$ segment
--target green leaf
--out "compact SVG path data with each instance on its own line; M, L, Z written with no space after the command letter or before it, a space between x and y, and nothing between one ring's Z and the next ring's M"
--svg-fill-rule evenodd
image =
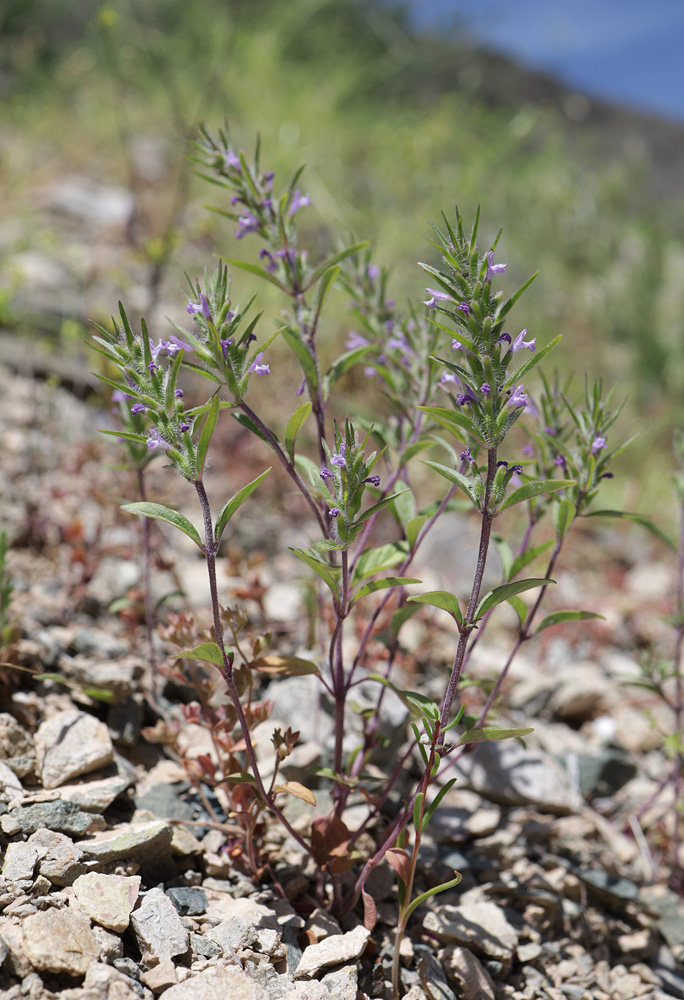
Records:
M395 684L383 675L376 673L369 673L365 679L375 681L392 690L402 701L410 711L414 718L424 718L439 719L439 707L432 699L413 691L399 689Z
M428 461L424 463L449 481L459 486L466 494L474 506L478 507L477 499L474 491L472 482L466 476L455 470L436 462Z
M424 830L432 816L447 793L456 782L456 777L448 780L437 794L425 811L423 826L423 830Z
M504 390L512 386L521 380L528 372L539 364L543 359L561 340L563 336L559 335L543 348L535 353L524 363L514 371L510 373L502 388Z
M256 436L272 447L272 443L259 427L259 426L254 423L247 414L240 412L233 412L234 419ZM277 440L276 434L272 436Z
M440 424L457 438L461 443L467 443L467 439L462 432L464 429L468 435L480 441L480 434L472 421L463 414L443 407L425 406L418 406L417 409L427 413ZM460 428L460 432L455 429Z
M456 745L460 746L469 744L496 741L512 738L521 738L533 732L533 728L522 728L520 729L475 729L464 732Z
M412 584L421 583L419 579L403 577L388 577L365 584L354 596L350 606L351 607L364 597L374 592L385 589Z
M103 429L98 429L98 432L101 433L137 443L144 444L147 440L147 436L134 433L117 430L116 431Z
M404 913L403 917L406 921L414 911L419 906L428 899L437 894L448 890L458 885L462 879L462 874L456 873L455 878L430 889L417 897L413 900Z
M224 660L222 652L217 643L213 642L208 642L197 645L191 649L174 654L172 658L180 658L205 661L220 667L224 667Z
M584 611L577 611L570 610L566 611L561 611L550 614L544 618L537 628L536 634L547 628L562 622L569 621L592 619L605 619L603 615Z
M420 440L406 447L399 457L398 469L400 469L405 465L416 455L428 448L433 446L434 442L429 440Z
M355 525L357 525L361 523L377 513L383 508L394 501L399 496L407 490L403 490L398 493L389 496L379 501L360 514L356 520Z
M478 620L489 610L499 604L522 592L555 583L555 581L547 578L536 578L508 583L493 589L481 600L475 612L474 621Z
M381 546L364 550L358 557L352 575L352 583L356 584L365 578L396 565L406 557L408 550L406 543L400 542L391 542Z
M298 334L286 327L282 330L282 334L286 342L296 357L306 378L308 384L312 389L316 389L318 385L318 375L314 359L309 349Z
M463 616L457 599L453 594L443 591L435 591L409 597L406 602L412 602L426 604L444 610L452 616L459 625L463 625Z
M418 792L414 800L413 817L413 824L416 831L419 832L422 830L421 813L422 806L425 796L423 792Z
M538 275L540 271L536 271L505 303L500 310L498 318L501 319L510 311L513 306L532 283Z
M509 580L513 578L539 555L554 545L554 540L551 539L547 541L529 549L517 556L512 563L507 577Z
M287 293L287 289L282 283L274 274L256 265L239 260L233 259L222 258L224 263L255 275L264 280L274 285L282 291Z
M507 601L517 613L521 626L523 626L527 618L528 612L527 606L525 604L522 599L514 595L508 598Z
M592 511L585 515L588 517L611 517L627 519L639 524L657 537L662 541L673 551L677 552L677 544L666 533L646 516L617 510L605 510Z
M570 498L566 497L558 501L554 508L554 524L558 540L562 541L565 536L572 525L576 512L576 508L574 503Z
M122 505L122 509L130 513L152 518L164 520L173 525L186 534L204 553L204 546L196 529L186 517L173 509L157 503L147 502L136 502Z
M326 297L330 289L339 275L340 270L339 266L333 266L325 271L317 288L313 306L315 315L319 315Z
M416 516L416 504L414 494L410 488L398 495L394 507L395 512L401 525L405 528L410 521Z
M217 518L214 532L216 541L219 542L223 532L228 522L235 512L244 502L271 471L270 467L258 477L235 494L222 508Z
M349 247L337 252L321 262L309 277L307 287L308 289L313 284L326 272L332 267L348 257L358 252L369 245L368 241L358 243L354 244Z
M301 404L290 417L287 423L285 433L285 444L286 450L291 462L294 462L294 451L296 439L299 432L311 413L312 407L312 403L308 401Z
M331 366L326 375L329 387L333 385L351 368L370 352L374 350L373 345L365 345L353 349L341 355Z
M336 578L328 564L321 561L304 549L289 548L298 558L309 565L326 584L331 591L336 601L339 602L340 596L338 584Z
M197 457L198 469L200 478L202 477L207 453L209 446L217 421L220 409L220 400L217 393L212 399L211 404L202 428L197 447Z
M420 515L413 518L406 524L405 529L408 545L410 550L413 550L420 533L427 520L426 515Z
M537 496L554 492L576 485L576 480L553 480L548 480L529 482L518 488L505 498L499 509L500 512L516 504Z

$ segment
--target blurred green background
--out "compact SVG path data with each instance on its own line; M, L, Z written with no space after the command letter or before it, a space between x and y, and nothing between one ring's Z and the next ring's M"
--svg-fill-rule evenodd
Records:
M621 460L609 499L631 508L668 504L671 427L682 422L684 374L684 128L598 104L497 56L468 48L460 37L414 36L402 8L373 0L138 0L105 5L94 0L5 0L0 10L0 177L5 195L0 206L0 324L14 335L78 346L87 334L87 319L106 321L121 297L132 311L160 317L182 307L183 271L195 275L219 253L256 260L259 246L248 238L237 244L231 225L201 208L218 200L213 189L191 174L187 144L202 119L214 130L228 120L234 145L251 153L257 132L262 136L262 164L275 170L278 189L302 162L308 164L302 186L315 206L301 214L301 245L323 255L340 234L373 241L375 260L392 268L391 291L397 301L424 299L425 280L416 260L436 262L427 222L458 205L467 220L482 203L482 244L504 228L497 259L508 262L504 286L509 292L539 267L542 273L515 311L516 334L524 325L539 345L561 332L565 339L545 371L575 372L578 388L586 372L618 385L617 398L629 397L621 422L622 436L642 435ZM103 206L114 191L131 193L119 227L70 211L64 195L64 178L77 190L79 182ZM352 325L341 297L325 329L336 344ZM53 297L36 289L53 263ZM234 279L243 302L251 290L248 275ZM256 286L266 307L282 307Z

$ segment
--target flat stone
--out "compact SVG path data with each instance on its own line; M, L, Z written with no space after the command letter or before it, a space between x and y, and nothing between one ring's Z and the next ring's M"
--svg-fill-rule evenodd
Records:
M42 783L45 788L57 788L71 779L109 764L113 758L113 748L107 727L93 716L76 709L67 709L45 720L38 728L35 738L37 765Z
M38 852L35 847L24 842L14 842L8 844L3 861L2 874L6 880L13 882L24 880L32 880L34 871L38 862Z
M81 841L79 845L85 857L102 862L116 861L133 857L138 858L160 853L171 844L172 830L170 825L163 821L151 821L137 824L129 824L117 829L93 836L93 838Z
M200 973L166 990L164 994L165 1000L270 1000L269 995L263 987L239 967L227 967L213 966Z
M613 687L595 662L580 662L561 672L556 679L549 706L560 719L571 720L577 724L604 713L612 699Z
M206 894L203 889L196 887L173 887L166 890L166 894L171 900L173 904L181 915L187 915L191 916L205 913L207 908L208 903Z
M82 836L93 827L93 816L81 811L77 805L72 802L66 802L59 799L47 802L40 802L25 806L19 806L11 810L13 816L19 824L20 828L23 833L31 834L40 830L47 829L71 836Z
M107 767L103 777L69 782L60 786L60 798L64 800L75 804L83 810L91 813L104 811L114 800L118 796L134 783L136 778L135 769L115 753L115 762ZM114 773L107 774L107 770Z
M154 965L161 961L186 954L189 947L189 935L170 899L165 894L161 888L154 888L147 893L138 909L133 912L130 921L144 960L148 965Z
M141 880L139 876L127 876L111 875L89 872L78 877L73 884L74 893L80 910L98 924L113 931L122 932L128 927L131 913L136 903L140 888Z
M417 968L421 987L426 991L431 1000L459 1000L448 985L444 971L433 954L424 954L418 959Z
M14 769L9 766L6 762L0 761L0 789L7 793L11 793L12 797L23 794L23 787L20 779Z
M139 995L134 988L130 977L110 966L99 962L90 965L83 984L84 990L92 990L97 998L107 998L107 1000L140 1000Z
M10 713L0 713L0 761L5 763L21 778L33 771L36 763L36 757L32 739L30 735Z
M329 936L319 943L310 945L304 950L301 960L294 974L296 978L302 978L306 976L312 976L325 967L338 965L360 957L365 949L370 933L365 927L359 926L346 934Z
M501 907L488 900L464 900L463 904L457 906L445 904L426 914L424 921L425 929L436 936L439 941L445 944L456 944L470 948L477 954L502 961L506 967L510 965L511 959L518 942L517 932L508 922Z
M495 1000L495 986L491 977L475 955L470 950L457 946L449 946L439 952L438 956L448 980L456 989L459 1000Z
M328 991L330 995L340 1000L356 1000L358 989L358 964L355 962L343 966L328 973L321 978L320 982Z
M306 926L307 934L314 937L316 943L332 935L342 935L342 929L337 920L326 911L320 908L316 908L307 921Z
M156 994L161 993L170 987L178 983L178 978L174 964L169 958L161 962L156 966L143 974L142 981Z
M38 869L41 875L49 879L52 884L60 886L71 885L75 878L85 870L84 866L81 862L81 851L70 838L61 833L46 829L41 829L32 834L26 842L38 851L39 859L39 865Z
M99 946L91 930L90 922L86 916L74 910L52 908L32 915L23 920L24 948L27 957L36 970L57 973L63 973L74 976L84 976L92 962L98 962L100 951Z

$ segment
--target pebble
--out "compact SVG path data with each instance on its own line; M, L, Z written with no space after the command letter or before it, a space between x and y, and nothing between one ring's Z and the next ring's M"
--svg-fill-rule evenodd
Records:
M77 876L83 873L85 869L81 861L81 852L71 839L64 834L47 829L39 829L28 838L27 844L36 849L39 856L39 870L40 874L50 880L52 884L60 886L70 885Z
M18 777L22 778L33 771L36 763L36 757L32 739L29 733L11 714L2 712L0 716L0 761L8 765Z
M426 914L424 921L424 928L437 938L440 942L470 947L478 954L502 961L505 966L510 966L512 955L518 943L518 935L515 929L507 920L503 909L494 902L475 898L471 901L466 893L460 906L445 904Z
M133 858L137 859L160 854L170 845L172 837L171 825L163 821L152 821L135 824L128 824L95 836L90 839L81 841L79 845L85 857L104 863Z
M122 932L128 927L131 913L137 901L141 882L140 876L121 876L113 874L102 874L95 872L89 872L78 877L73 884L74 894L80 910L101 926L113 931Z
M353 930L343 935L331 935L318 943L310 945L304 950L301 960L294 973L296 978L301 978L314 975L322 969L328 966L340 964L351 960L360 957L365 949L370 933L364 926L358 926Z
M456 989L459 1000L495 1000L495 987L492 978L476 957L470 950L457 946L449 946L439 952L439 959L448 979Z
M206 894L203 889L196 887L173 887L166 889L166 894L181 915L187 915L191 916L205 913L207 908L208 903Z
M145 963L150 967L162 961L186 954L189 947L189 934L171 901L160 888L156 887L147 892L139 907L132 913L130 921Z
M113 747L106 725L88 713L75 709L67 709L48 718L38 728L35 738L38 767L43 788L56 788L73 778L92 771L111 763L113 756Z
M26 956L36 970L56 973L64 973L75 976L84 976L91 963L99 959L100 949L91 929L90 922L85 915L75 910L54 908L28 916L23 922L23 945Z
M267 991L243 970L237 967L212 966L199 974L169 988L164 994L165 1000L271 1000Z
M92 990L98 999L103 998L107 1000L140 1000L139 996L134 987L130 977L110 966L98 962L93 964L89 967L84 980L83 986L85 990ZM86 1000L90 1000L91 994Z
M31 880L38 861L39 854L35 847L24 842L13 842L8 844L5 854L2 869L3 876L9 881L15 882L25 880Z
M19 825L20 830L24 833L29 834L45 829L71 836L82 836L103 821L101 816L96 818L82 811L75 803L58 799L50 802L41 802L12 809L11 813Z
M174 963L168 958L146 972L142 976L142 981L156 994L161 993L178 982L178 977Z

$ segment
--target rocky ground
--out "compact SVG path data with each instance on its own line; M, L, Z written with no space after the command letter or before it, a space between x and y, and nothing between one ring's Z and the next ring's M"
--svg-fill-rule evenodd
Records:
M157 723L176 726L186 760L207 752L205 733L185 720L180 708L186 694L151 666L143 631L132 611L141 584L139 523L119 511L119 502L135 498L135 483L117 467L122 456L95 433L110 417L80 398L88 392L88 366L30 350L4 335L0 355L0 494L14 590L11 612L17 627L0 672L0 994L14 1000L57 996L71 1000L126 1000L163 994L170 1000L257 1000L388 997L397 893L389 866L379 866L369 884L380 918L371 934L355 914L342 925L315 904L312 873L296 844L275 828L266 831L265 849L278 882L255 884L231 857L229 833L212 822L178 755L149 740ZM419 889L428 889L460 871L462 883L416 911L401 949L403 983L410 1000L622 1000L684 997L684 906L668 883L667 855L672 835L672 797L654 798L668 767L663 736L673 722L652 695L627 683L640 677L639 650L670 651L674 560L635 528L626 534L585 530L583 553L558 575L552 607L586 607L605 618L551 629L516 661L497 722L535 728L525 747L512 741L482 747L454 763L457 781L429 829L421 854ZM14 260L37 308L67 315L93 315L93 300L117 301L105 279L132 207L120 192L95 191L73 180L46 190L38 209L73 222L72 248L58 265L40 249ZM219 569L222 601L241 600L258 626L271 626L289 653L306 650L308 631L304 603L285 546L300 542L288 492L275 486L258 507L245 512ZM311 676L271 680L263 693L274 705L257 743L264 761L274 725L298 727L301 739L283 774L309 783L307 765L325 762L332 720ZM203 567L189 545L156 527L153 590L157 597L183 590L166 605L202 615L208 601ZM406 625L406 683L438 698L455 639L438 615ZM479 644L469 675L485 683L500 671L512 639L505 620ZM257 475L269 462L238 443L231 472L211 469L217 498ZM454 585L439 536L416 569L425 590ZM197 514L183 484L152 466L148 494ZM386 698L383 722L392 755L402 752L408 724L402 703ZM296 830L307 833L313 817L324 811L327 790L319 786L317 808L290 798L287 813ZM82 229L98 209L97 233L120 232L91 251ZM455 518L446 527L463 552L473 543L469 525ZM153 663L166 663L171 648L156 636ZM361 803L353 802L346 818L351 825ZM480 688L464 693L476 707ZM222 816L220 795L211 805Z

